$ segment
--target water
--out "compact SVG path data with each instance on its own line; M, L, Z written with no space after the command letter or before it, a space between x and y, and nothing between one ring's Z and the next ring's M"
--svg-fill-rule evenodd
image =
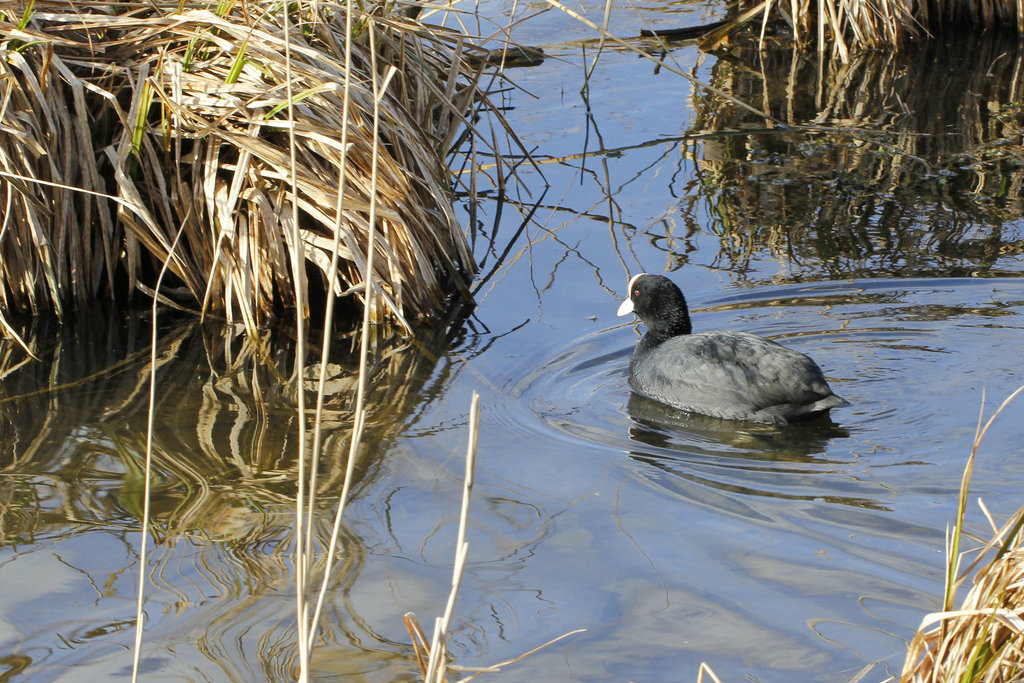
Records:
M496 223L497 205L481 206L477 308L414 347L392 349L373 382L368 428L313 668L321 679L414 680L417 674L401 615L412 610L426 626L443 611L450 582L471 394L481 394L482 418L467 567L450 636L456 664L479 667L508 660L573 629L587 629L505 668L500 680L693 680L703 660L723 679L848 681L866 668L872 681L900 670L907 638L941 599L944 538L985 394L986 413L1024 382L1021 329L1024 325L1019 168L969 159L961 132L971 126L927 112L872 129L885 144L917 125L929 169L848 133L758 129L740 136L746 115L716 110L685 82L620 50L603 55L586 98L580 97L582 29L551 11L523 25L522 42L543 45L553 60L513 75L527 93L509 94L507 116L542 164L525 171ZM294 359L286 331L266 334L265 351L188 323L167 321L161 336L154 490L143 670L149 680L283 680L294 676L293 506L295 461ZM127 675L133 636L146 416L147 323L135 318L34 332L52 356L5 376L1 399L0 558L10 590L0 596L0 669L12 680L85 680ZM615 314L630 273L667 272L687 293L696 329L741 329L770 337L814 357L848 405L823 421L780 429L681 415L629 394L626 372L638 325ZM1018 430L1024 403L1016 403L994 423L978 455L972 489L999 520L1018 508L1024 475ZM321 478L325 491L337 491L349 434L351 365L340 340L334 362ZM684 43L669 56L704 79L726 78L728 66ZM678 26L701 22L689 9L670 16L650 8L644 16ZM942 148L932 124L943 120L961 151ZM912 82L943 77L921 57ZM936 96L909 88L900 97L919 108ZM316 518L324 535L334 510L326 494ZM623 35L639 29L636 13L616 14ZM985 523L972 502L969 527L984 535ZM726 131L705 139L681 138L696 129ZM542 203L518 234L531 200ZM865 120L888 106L868 101Z

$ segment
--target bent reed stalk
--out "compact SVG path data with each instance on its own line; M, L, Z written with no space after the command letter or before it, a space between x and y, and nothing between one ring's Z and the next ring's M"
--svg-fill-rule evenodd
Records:
M5 85L0 114L0 329L14 331L13 317L54 311L62 319L100 297L120 301L137 289L150 296L162 263L169 269L160 301L259 328L280 311L294 307L305 317L329 290L361 309L367 281L380 283L373 321L390 320L407 329L411 320L436 315L454 290L466 297L475 262L452 208L452 179L446 160L473 107L487 104L479 82L485 66L469 58L471 40L440 28L428 26L378 6L359 12L346 31L343 8L331 3L287 5L294 29L286 36L284 4L251 0L232 4L114 2L94 5L42 0L0 10L0 65ZM368 248L372 146L379 142L376 236ZM375 103L370 86L374 68L396 80ZM374 105L381 108L379 140L372 140ZM310 276L304 296L294 293L293 280ZM369 248L377 255L372 274L368 272ZM170 245L181 230L181 245L172 252Z

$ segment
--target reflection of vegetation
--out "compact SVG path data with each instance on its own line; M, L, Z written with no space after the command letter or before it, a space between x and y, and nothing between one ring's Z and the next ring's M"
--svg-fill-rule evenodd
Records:
M198 666L204 654L232 680L293 680L302 660L294 626L295 548L305 527L296 527L296 493L299 486L296 387L305 382L306 420L313 421L319 365L298 360L290 329L265 330L257 337L189 320L162 324L155 351L157 396L151 470L146 470L150 325L143 314L117 323L101 315L65 328L44 317L31 326L25 340L38 349L43 361L20 363L16 352L0 358L0 516L0 549L15 555L69 541L87 546L103 538L136 537L143 517L145 483L150 482L149 521L141 542L156 541L147 560L134 543L124 542L125 554L109 559L111 582L123 583L142 571L148 586L145 599L173 610L200 610L202 626ZM309 573L324 577L330 591L313 645L343 646L347 656L317 664L338 675L381 669L381 661L396 660L399 668L407 665L408 646L389 641L366 616L374 610L358 603L357 580L372 587L379 576L365 570L375 540L358 521L339 525L334 546L332 520L345 472L355 408L353 395L357 369L350 356L355 339L335 339L328 374L315 501L309 504ZM391 442L448 383L451 367L441 360L454 335L462 333L465 308L455 307L436 329L425 329L412 341L393 338L370 347L364 430L355 459L350 500L365 503L368 489L390 498L402 485L381 486L380 477L390 466ZM72 620L95 639L110 638L111 614L121 608L125 590L111 588L104 615L68 613L59 627ZM166 638L166 628L194 629L194 620L169 620L151 616L147 627ZM79 561L74 570L93 577L103 563ZM117 612L117 633L133 624ZM247 651L232 652L232 645L245 639ZM245 634L266 630L257 643ZM185 632L180 637L194 643L196 635ZM311 431L307 425L307 471Z
M999 258L1021 252L1024 240L1019 220L1024 208L1024 104L1018 99L1024 90L1024 50L1018 44L976 41L957 49L955 62L946 58L945 46L933 46L908 54L867 54L846 65L818 62L802 52L777 50L760 55L746 48L724 56L714 69L714 85L743 100L761 104L781 126L759 120L750 113L710 96L696 102L696 128L704 141L689 148L701 170L701 194L721 242L718 266L741 271L763 254L786 261L792 276L958 275L1000 272Z
M268 526L282 525L269 534L290 533L296 484L296 420L293 346L285 333L264 332L258 340L201 328L193 322L170 325L161 335L156 375L159 391L154 438L153 504L154 520L150 530L159 538L195 531L219 541L245 542L267 536ZM45 339L53 340L43 362L31 362L7 372L0 393L0 465L8 476L0 480L0 542L22 542L66 527L74 521L140 520L146 433L146 388L148 381L147 322L134 318L124 326L99 322L92 330L84 320L72 332L41 319L27 340L41 348ZM441 332L434 339L422 338L418 349L394 342L379 347L369 396L364 455L356 469L357 482L372 480L385 444L418 405L434 396L444 378L425 384L447 339ZM342 358L330 366L319 489L334 491L340 486L351 428L354 368ZM319 367L306 366L307 384L315 385Z

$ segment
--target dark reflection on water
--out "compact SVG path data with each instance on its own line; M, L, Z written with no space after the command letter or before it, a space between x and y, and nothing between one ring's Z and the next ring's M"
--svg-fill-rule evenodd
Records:
M691 502L714 507L717 511L750 519L763 518L756 509L743 502L742 496L761 496L792 501L815 501L880 510L889 509L870 496L881 493L876 485L862 485L845 478L838 484L830 475L842 472L851 465L850 459L838 460L826 454L827 447L850 435L827 416L810 423L780 427L733 422L681 412L633 393L628 401L628 410L635 423L629 430L630 438L643 445L643 449L631 452L630 457L654 468L651 479L670 493L684 497Z
M636 423L630 430L631 439L660 450L678 450L697 455L718 455L725 451L736 457L753 460L769 460L775 462L829 462L817 457L824 452L827 445L838 439L848 437L849 433L827 416L806 424L788 425L780 427L725 420L684 412L636 394L631 394L627 406L630 415ZM713 444L713 450L702 450L702 444Z
M187 678L212 665L232 680L286 680L294 677L295 654L293 549L296 476L295 348L286 330L268 331L257 340L165 315L156 350L157 395L150 535L157 545L147 570L153 607L146 634L155 641L195 643L200 660L149 659L144 670L176 670ZM10 576L25 575L36 550L54 548L37 573L50 584L25 593L79 603L93 585L96 608L80 613L73 608L52 620L36 614L46 628L0 635L16 652L33 651L36 667L60 666L62 662L109 673L108 646L122 653L133 633L137 530L142 515L149 374L149 321L143 316L94 316L63 327L41 318L24 335L42 359L6 370L0 393L0 541ZM378 486L392 442L405 424L415 424L417 411L450 381L450 366L437 367L452 340L462 337L462 316L457 314L433 336L422 335L414 345L397 340L377 346L368 398L367 437L355 470L354 504ZM379 636L344 599L366 567L367 541L356 528L343 527L332 585L337 599L328 603L323 640L353 644L362 655L347 657L343 671L378 671L382 660L396 657L407 667L406 645ZM352 360L337 352L329 365L315 542L326 542L347 453L356 374ZM310 362L304 371L310 422L319 364ZM81 657L57 656L62 641L82 648ZM368 640L382 644L365 653L358 643ZM195 620L172 617L197 613Z
M644 240L667 254L677 268L693 261L742 275L758 269L759 262L778 259L786 265L776 277L794 281L823 278L936 277L1019 274L1024 244L1024 110L1018 94L1024 89L1024 48L1014 37L990 35L925 41L901 52L874 51L855 56L848 64L824 61L800 49L760 50L756 39L728 46L710 68L710 84L765 111L782 125L767 125L763 117L714 97L696 97L693 117L679 148L668 147L664 161L676 167L668 190L678 202L638 227L625 226L629 240ZM715 251L699 246L700 234L716 236ZM696 166L696 182L688 167Z

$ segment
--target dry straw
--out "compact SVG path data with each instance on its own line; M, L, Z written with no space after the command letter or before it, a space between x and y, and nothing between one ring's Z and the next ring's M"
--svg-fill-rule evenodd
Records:
M1024 508L1019 509L1001 528L997 526L982 503L982 509L993 529L993 538L978 550L975 559L966 569L960 570L962 561L974 551L960 552L968 488L975 458L985 433L1005 406L1023 391L1023 386L1006 399L983 426L980 417L973 447L962 480L956 522L947 542L946 587L942 611L927 615L910 644L901 678L902 683L926 683L951 681L986 683L1007 683L1021 680L1024 674ZM953 609L958 588L987 556L989 562L978 569L971 587L959 609Z
M881 49L899 47L911 40L948 30L960 30L971 25L979 30L1010 30L1024 36L1024 4L1016 0L926 0L922 2L911 0L822 0L816 3L805 0L763 0L753 3L741 3L741 8L727 22L711 31L702 40L702 48L712 49L724 43L732 33L760 18L760 38L763 42L769 25L774 22L787 25L797 43L805 46L814 45L821 54L827 51L844 62L865 49Z
M294 27L286 42L282 3L76 3L41 0L0 10L0 69L4 82L0 116L0 327L7 328L14 315L85 308L97 297L116 299L137 289L149 294L164 261L169 269L161 300L241 322L253 331L282 308L294 306L305 316L319 299L295 301L293 278L311 276L307 297L322 297L328 286L362 300L366 281L380 283L373 319L389 318L400 323L439 312L449 292L464 290L475 263L452 209L452 183L446 160L472 109L482 103L480 61L467 59L465 38L376 8L357 17L348 41L342 12L334 4L288 5ZM372 143L372 67L394 78L381 94L374 274L367 273ZM343 93L345 46L351 47L352 87ZM338 269L330 269L335 238L340 244ZM343 126L348 134L344 150L339 141ZM291 235L298 216L298 244ZM347 96L348 119L341 118ZM338 184L344 158L344 184Z

